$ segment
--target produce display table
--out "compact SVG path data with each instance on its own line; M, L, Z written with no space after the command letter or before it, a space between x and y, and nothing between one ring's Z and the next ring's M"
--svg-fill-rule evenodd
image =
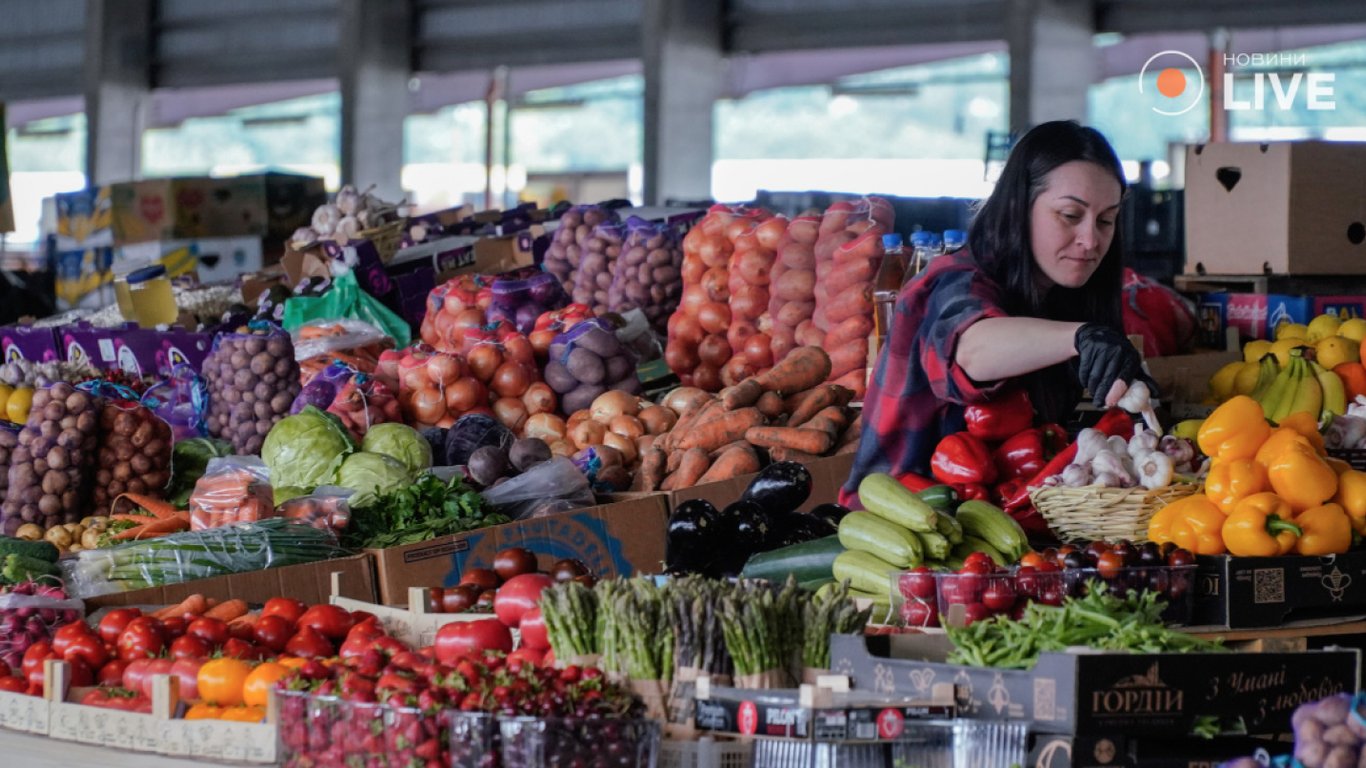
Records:
M1351 617L1322 623L1294 623L1285 626L1273 628L1223 630L1213 627L1191 627L1186 630L1192 635L1206 639L1222 638L1230 642L1254 640L1286 639L1320 637L1366 635L1366 617Z
M0 753L4 753L6 763L27 768L62 768L99 765L109 768L178 768L227 766L231 764L182 759L113 749L109 747L79 744L0 728Z

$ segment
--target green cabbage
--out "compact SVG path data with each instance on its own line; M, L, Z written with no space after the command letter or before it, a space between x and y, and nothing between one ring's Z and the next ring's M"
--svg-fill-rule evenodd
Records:
M167 499L179 508L186 509L190 497L198 480L206 471L210 459L232 455L232 444L226 441L206 438L191 438L175 443L172 452L172 470L170 483L166 491Z
M275 486L292 486L308 489L333 482L338 468L342 461L357 449L353 439L337 417L308 405L298 414L287 417L275 424L266 437L260 453L270 471L271 484Z
M376 496L391 492L407 486L413 481L413 475L403 463L387 455L361 451L346 457L337 473L336 485L356 491L357 495L351 499L352 506L363 506Z
M425 438L416 430L402 423L383 423L371 427L364 436L361 447L362 451L386 455L403 463L413 475L431 468L433 461L431 446Z
M277 486L273 488L273 497L274 505L278 507L287 501L308 495L309 491L300 487L288 486Z

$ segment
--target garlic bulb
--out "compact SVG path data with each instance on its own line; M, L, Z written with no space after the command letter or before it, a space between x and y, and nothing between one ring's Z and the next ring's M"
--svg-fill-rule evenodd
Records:
M364 227L356 217L350 216L345 216L337 224L333 234L334 240L340 243L346 243L352 240L359 240L359 234Z
M335 205L325 204L316 209L311 222L312 229L320 236L325 238L333 235L338 223L343 217L341 212Z
M353 185L348 184L343 186L338 192L336 196L335 205L340 212L346 216L354 216L360 208L361 198L359 193Z

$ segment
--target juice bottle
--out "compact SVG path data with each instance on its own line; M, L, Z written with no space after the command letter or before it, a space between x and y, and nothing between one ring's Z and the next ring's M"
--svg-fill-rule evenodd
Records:
M875 277L874 290L876 349L880 351L888 335L898 296L906 274L906 257L900 235L894 233L883 236L884 253L880 267Z

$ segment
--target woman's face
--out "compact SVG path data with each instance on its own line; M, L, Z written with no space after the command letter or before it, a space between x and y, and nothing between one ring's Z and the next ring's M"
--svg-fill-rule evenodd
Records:
M1088 281L1109 249L1114 233L1122 191L1114 176L1098 165L1084 161L1072 161L1059 166L1047 175L1044 188L1033 203L1031 213L1031 247L1036 264L1050 283L1071 288L1081 287Z

